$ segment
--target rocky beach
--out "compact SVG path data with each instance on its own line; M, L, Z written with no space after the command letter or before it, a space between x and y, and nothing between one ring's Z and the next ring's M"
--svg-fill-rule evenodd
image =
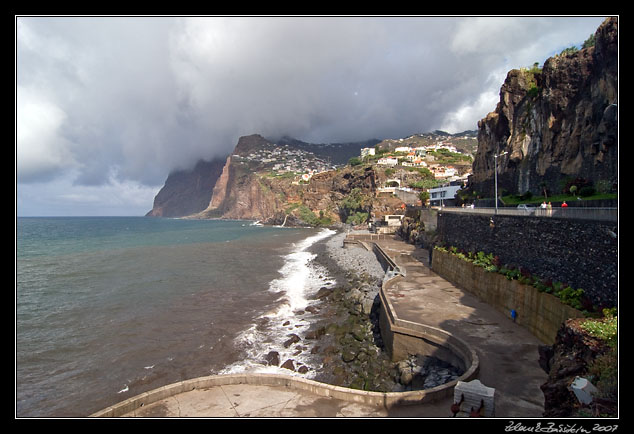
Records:
M320 288L313 296L314 300L306 310L313 317L310 327L303 336L291 334L285 345L297 345L299 349L309 350L315 371L312 375L313 379L330 384L358 389L385 392L404 391L430 388L453 380L462 374L458 369L434 357L419 355L411 355L406 360L392 361L384 348L379 327L379 313L380 303L378 295L385 273L374 253L360 246L342 247L347 232L339 232L327 239L312 246L310 250L315 256L313 260L318 267L328 270L330 280L337 283ZM300 372L309 370L304 366L296 367L292 359L280 361L277 352L270 352L265 363L289 368Z

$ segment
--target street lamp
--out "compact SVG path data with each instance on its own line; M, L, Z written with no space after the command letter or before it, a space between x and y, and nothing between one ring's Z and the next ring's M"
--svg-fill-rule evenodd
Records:
M497 158L507 154L508 152L506 151L502 153L497 155L494 155L494 164L495 190L495 213L497 216L498 212L498 197L497 176Z

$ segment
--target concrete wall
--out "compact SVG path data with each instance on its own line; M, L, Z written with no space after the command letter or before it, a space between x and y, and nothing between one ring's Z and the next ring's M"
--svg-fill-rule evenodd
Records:
M515 280L509 280L503 275L493 272L488 272L483 268L461 259L449 253L434 250L432 269L436 273L457 286L472 293L502 313L509 316L512 309L517 312L517 323L525 327L535 336L547 345L552 345L561 326L568 318L583 317L581 312L563 303L555 296L540 292L535 288L529 285L525 285Z
M381 333L386 349L394 361L406 359L410 354L420 354L434 356L459 368L465 372L458 380L462 381L469 381L475 377L479 369L479 359L476 352L463 341L449 333L443 330L433 327L400 319L396 315L395 310L384 293L385 288L403 277L398 276L393 279L385 282L379 294L381 302L381 307L379 320Z
M617 305L618 291L618 245L616 222L611 222L514 216L468 214L444 212L438 212L437 231L443 244L457 247L474 252L482 251L498 256L503 264L512 264L523 267L539 277L567 283L574 288L583 288L591 301L597 306L611 307Z
M327 397L366 404L388 409L393 406L398 405L418 404L437 400L453 394L453 389L457 380L434 388L405 392L377 392L365 391L336 386L290 375L258 373L248 373L247 374L217 375L200 377L171 384L140 394L90 415L90 417L103 417L110 418L123 416L140 408L178 394L185 393L198 389L202 390L225 385L241 384L264 385L306 391L318 396ZM462 376L459 380L465 381Z

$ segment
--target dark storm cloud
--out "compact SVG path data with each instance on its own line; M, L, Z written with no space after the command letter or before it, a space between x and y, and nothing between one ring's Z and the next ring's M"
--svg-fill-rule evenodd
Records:
M581 42L600 25L602 18L492 17L488 18L388 17L211 17L201 18L173 17L17 17L17 178L19 182L40 182L60 176L72 177L74 184L92 186L128 181L150 186L161 185L170 169L187 167L198 159L229 153L241 135L259 133L270 138L287 134L312 143L402 137L439 128L457 131L476 128L476 121L494 109L500 86L508 70L542 61L555 50Z

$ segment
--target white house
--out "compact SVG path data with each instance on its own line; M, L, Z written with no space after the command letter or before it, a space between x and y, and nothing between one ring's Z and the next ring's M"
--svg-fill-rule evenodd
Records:
M396 166L398 163L398 159L391 157L383 157L385 158L380 158L377 162L377 164L383 165Z
M440 187L436 188L429 189L430 199L430 205L432 206L453 205L455 197L457 192L462 187L459 185L448 185Z
M362 158L368 156L374 156L375 154L375 148L371 147L372 148L362 148L361 151L361 156Z
M446 167L442 166L437 166L432 169L433 174L436 179L440 179L449 178L454 176L457 174L457 170L454 167L450 166Z
M418 158L415 159L409 162L403 162L402 164L403 166L416 167L425 167L428 165L422 159Z

